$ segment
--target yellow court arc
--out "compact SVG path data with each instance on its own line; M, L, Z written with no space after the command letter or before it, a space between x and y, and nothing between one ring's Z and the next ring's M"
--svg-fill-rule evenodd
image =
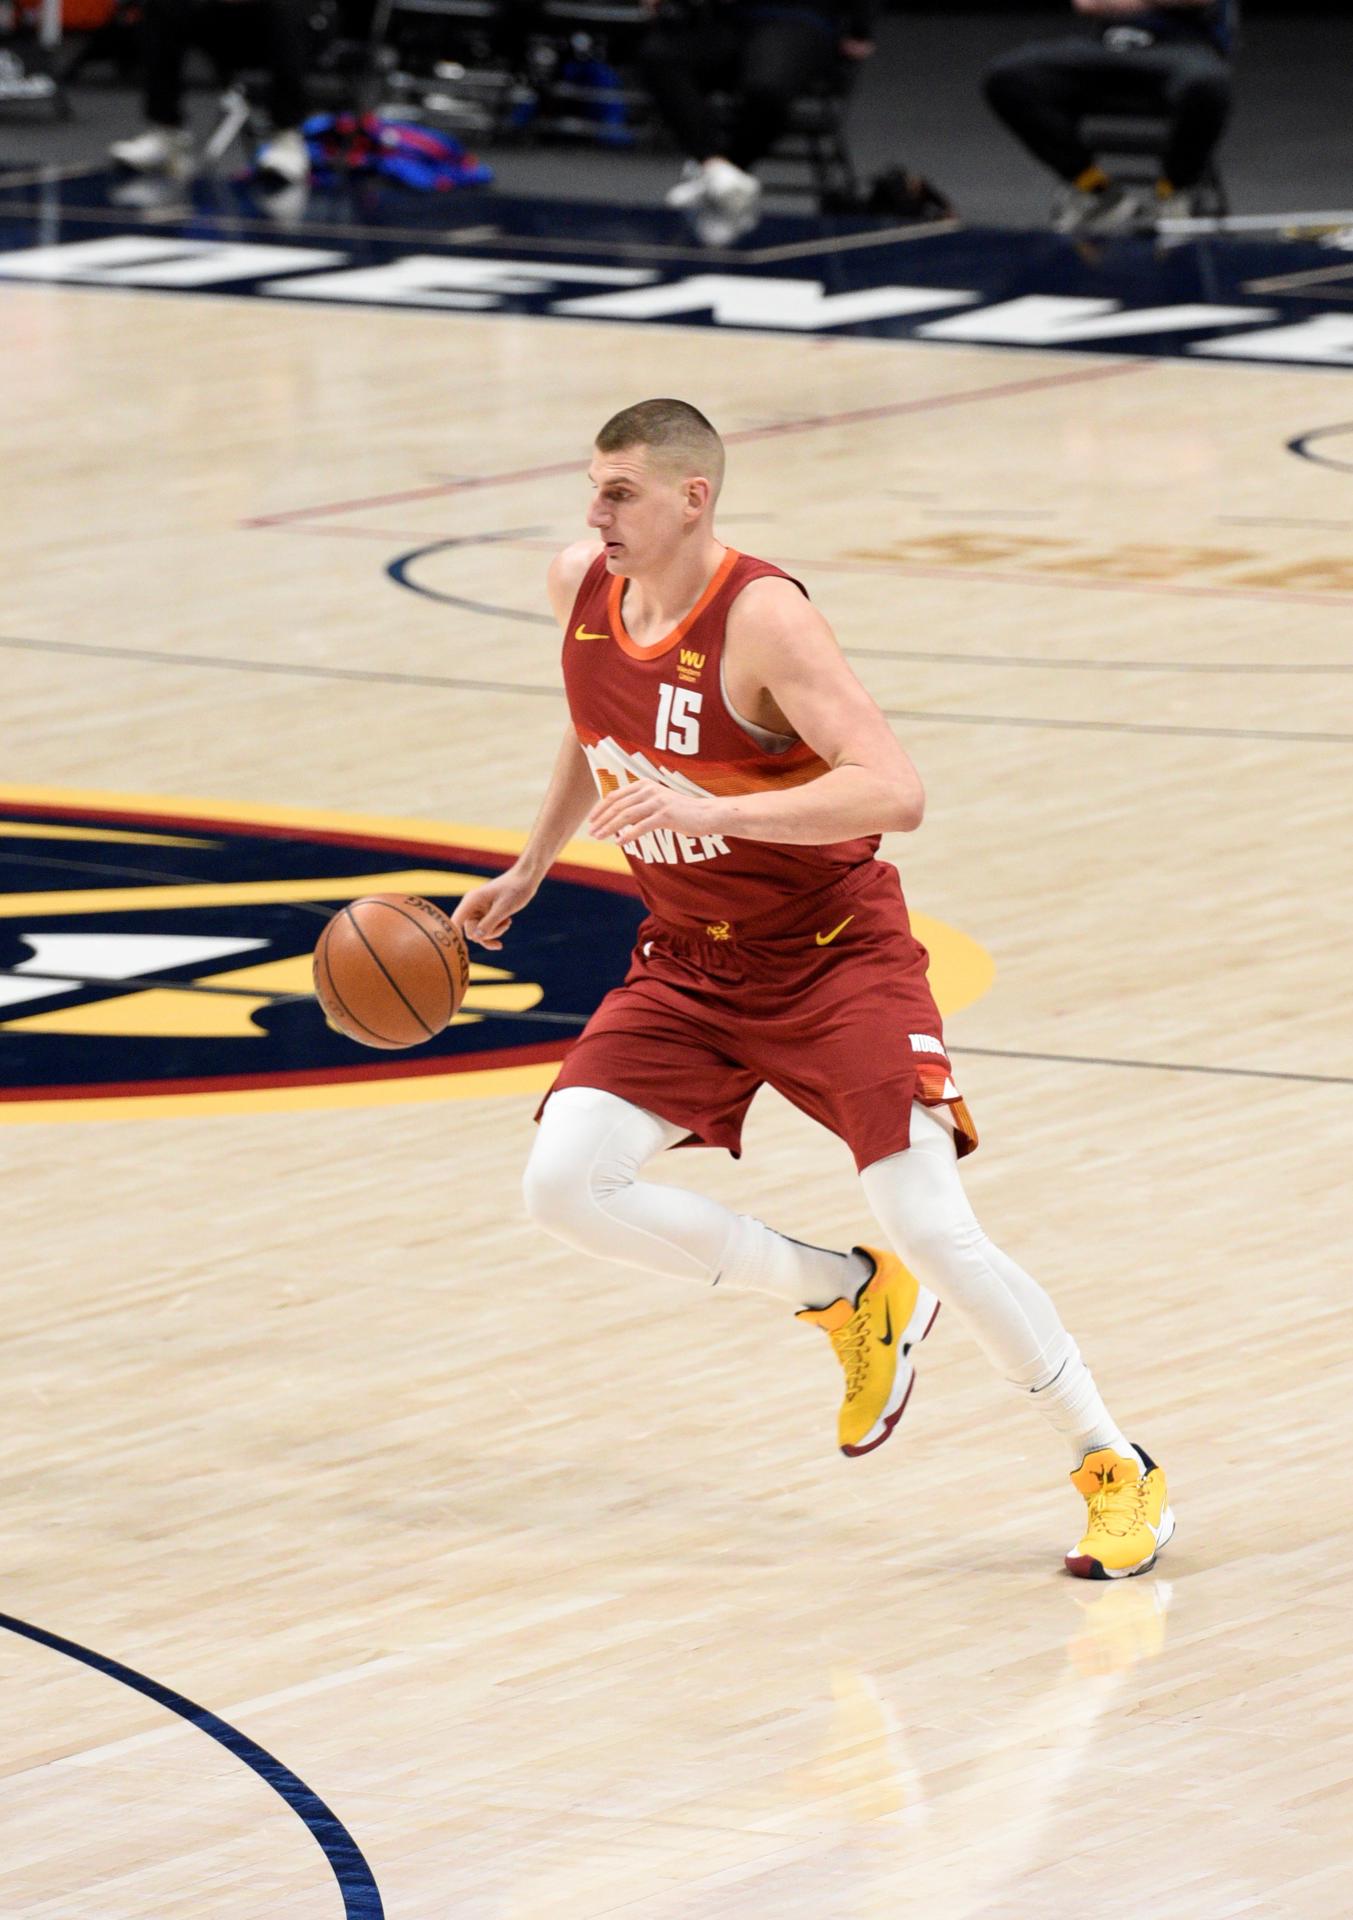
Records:
M989 991L995 979L995 962L989 951L969 935L950 925L918 912L911 912L911 922L916 935L930 955L929 981L942 1016L946 1018L969 1007Z

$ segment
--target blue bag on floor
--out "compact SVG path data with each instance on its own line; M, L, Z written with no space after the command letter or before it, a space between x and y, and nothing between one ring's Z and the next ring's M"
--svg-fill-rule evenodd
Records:
M322 185L355 175L377 175L422 191L448 191L458 187L491 184L493 171L450 135L418 124L382 119L373 114L313 114L301 127L309 149L313 178Z

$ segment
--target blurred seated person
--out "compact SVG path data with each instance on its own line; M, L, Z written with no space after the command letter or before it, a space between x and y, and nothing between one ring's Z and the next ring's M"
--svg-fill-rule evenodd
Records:
M240 44L259 49L269 77L268 109L273 130L257 156L257 172L287 186L303 184L309 178L309 153L300 128L308 113L306 77L307 19L305 0L144 0L142 39L145 70L144 110L147 124L141 133L111 145L110 156L118 166L134 174L191 172L192 142L183 117L183 69L191 45L201 45L221 73L229 74L240 66Z
M751 225L762 189L752 169L774 146L788 124L794 103L813 83L873 54L873 0L644 0L655 20L639 55L642 74L663 121L688 158L680 181L665 195L668 206L695 211L704 210ZM732 92L734 102L731 127L711 105L710 89Z
M1081 123L1086 115L1135 109L1160 113L1169 124L1156 185L1158 211L1181 214L1192 210L1192 192L1205 171L1228 117L1232 91L1230 59L1234 34L1234 0L1073 0L1075 11L1088 20L1090 32L1029 43L996 60L985 76L985 95L995 112L1032 154L1068 182L1069 192L1055 223L1065 231L1108 233L1132 227L1141 215L1135 199L1110 179L1082 138Z

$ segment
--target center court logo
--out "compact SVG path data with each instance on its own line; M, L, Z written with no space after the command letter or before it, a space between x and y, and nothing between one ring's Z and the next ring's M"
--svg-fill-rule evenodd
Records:
M310 954L325 919L348 900L377 891L421 894L450 912L468 889L508 865L518 843L514 836L472 828L93 794L0 789L0 1122L439 1099L541 1090L602 994L623 976L642 909L610 848L583 848L558 867L514 930L510 951L473 964L465 1005L446 1033L410 1052L378 1055L330 1031L311 995Z
M642 908L613 848L582 844L570 848L492 963L474 958L466 1001L449 1030L408 1053L372 1053L328 1029L311 994L310 956L322 924L344 902L379 891L420 894L451 911L466 890L508 866L523 836L463 826L91 793L0 788L0 1122L149 1117L196 1111L249 1111L538 1093L548 1086L571 1040L607 990L623 978ZM985 993L994 969L984 950L952 928L915 916L942 1011L950 1012Z

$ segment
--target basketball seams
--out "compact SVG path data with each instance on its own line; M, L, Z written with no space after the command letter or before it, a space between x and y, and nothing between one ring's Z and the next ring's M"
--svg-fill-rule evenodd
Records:
M367 938L350 905L343 908L343 915L353 929L371 959L389 986L412 1017L422 1029L426 1038L435 1038L435 1032L403 991ZM373 900L367 904L387 906L388 902L377 902Z
M432 943L443 963L451 996L453 1017L469 986L469 966L468 951L463 936L446 915L434 903L419 896L408 896L409 905L423 909L453 935L452 950L455 954L456 968L460 983L459 996L447 960L445 948L420 916L412 914L393 900L381 899L379 903L390 907L412 921Z
M441 965L448 997L447 1017L430 1030L430 1036L442 1031L453 1019L468 983L468 966L464 971L460 995L456 990L456 983L441 941L422 915L430 916L434 922L449 925L447 917L431 903L416 896L370 896L367 900L352 903L353 907L377 907L390 910L416 929L431 945ZM411 1009L424 1025L428 1024L416 1010ZM423 910L415 913L414 908Z
M348 1021L354 1026L371 1035L374 1041L384 1047L394 1047L396 1043L353 1014L336 985L327 950L331 927L325 926L316 949L316 957L320 964L327 982L327 990Z
M386 908L398 915L415 928L432 946L441 964L446 981L449 1004L448 1023L458 1008L456 985L443 946L419 914L412 912L392 899L375 896L370 901L371 905ZM423 908L440 921L446 918L432 903L415 896L409 896L409 905ZM462 976L462 996L468 981Z
M471 969L463 936L437 905L416 896L370 895L343 905L325 926L314 951L315 992L333 1010L330 1024L364 1044L388 1048L418 1047L451 1023L468 988ZM414 927L438 957L435 971L429 966L424 949L399 929L383 926L372 916L379 907ZM419 1008L435 999L438 974L446 995L445 1008L434 1023ZM382 1028L353 1012L358 1005L382 1022ZM340 973L347 982L346 997L336 986Z
M349 1006L337 987L328 953L329 928L325 928L321 940L320 955L330 994L335 1002L351 1025L372 1037L372 1042L386 1048L395 1048L399 1043L358 1018Z

